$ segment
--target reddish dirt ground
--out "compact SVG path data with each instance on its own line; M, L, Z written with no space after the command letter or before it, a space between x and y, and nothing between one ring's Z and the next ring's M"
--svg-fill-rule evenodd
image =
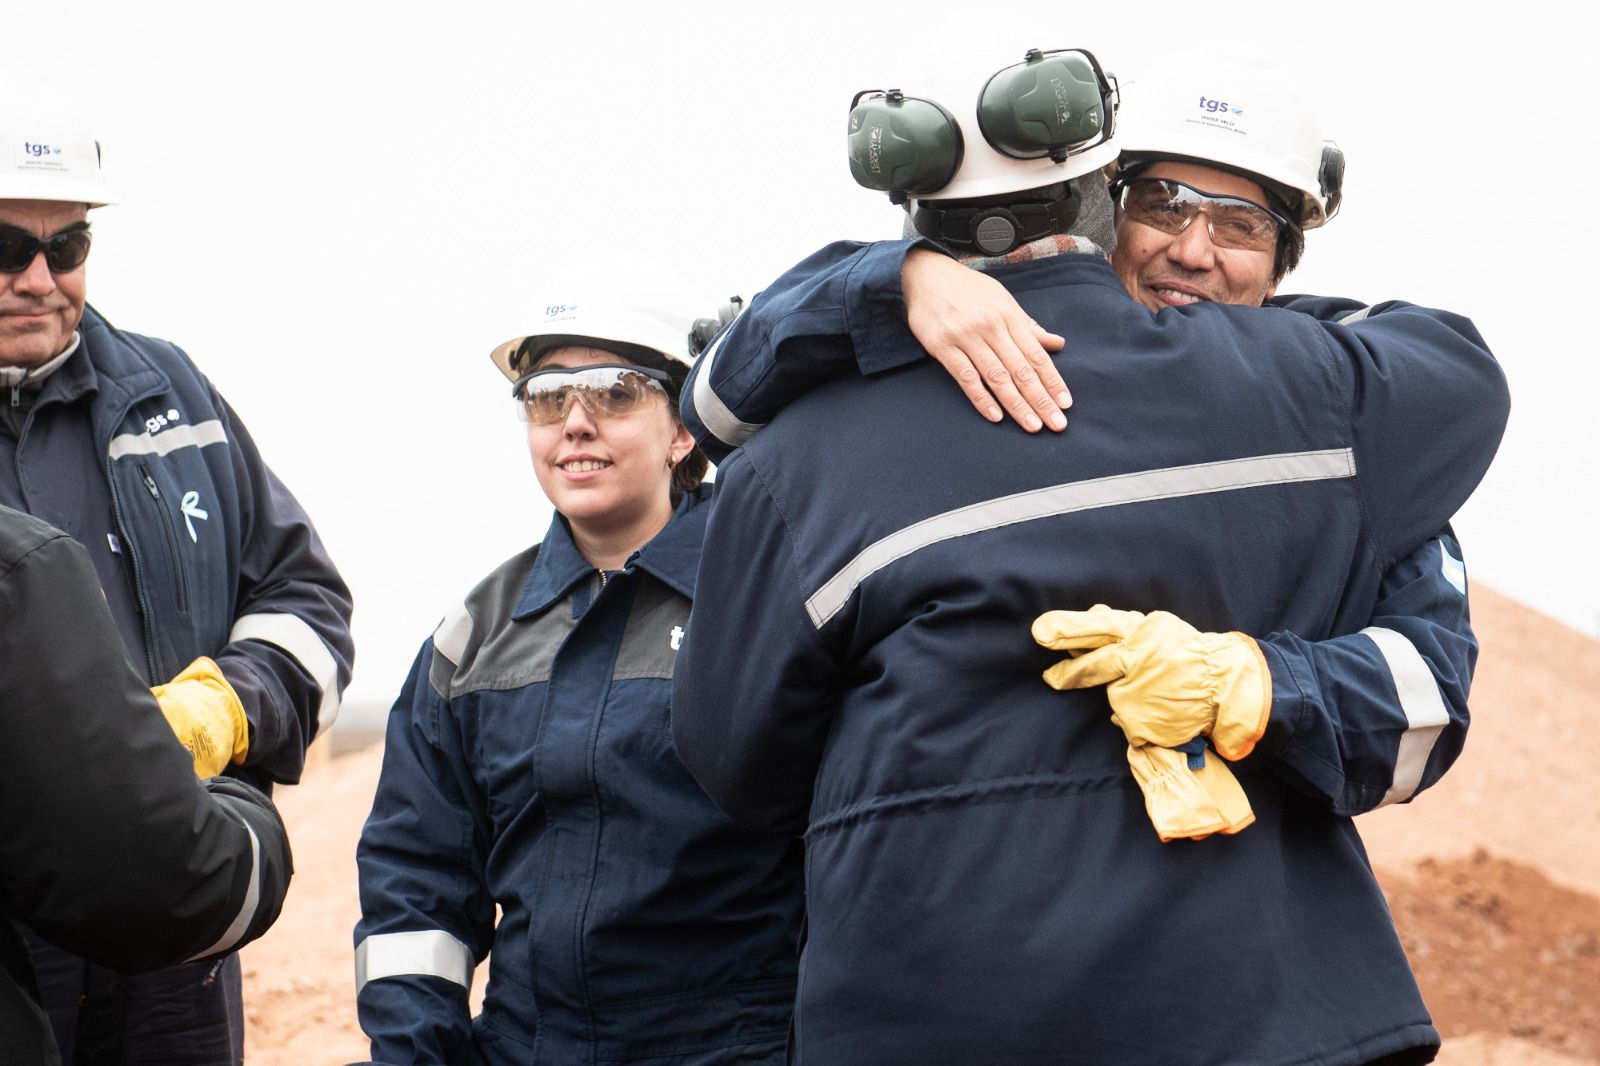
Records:
M1474 724L1467 750L1449 776L1415 804L1386 808L1359 821L1424 996L1445 1039L1442 1066L1600 1066L1600 728L1600 644L1478 585L1473 594L1474 621L1483 647L1472 697ZM278 798L294 840L297 874L279 925L244 953L248 1061L254 1066L305 1066L362 1061L367 1048L354 1019L350 930L357 916L353 853L377 777L381 752L375 747L318 763L299 787L280 790Z
M1600 1061L1600 898L1555 885L1536 868L1492 857L1482 849L1466 859L1423 861L1412 878L1390 880L1386 890L1405 946L1438 1026L1446 1037L1480 1031L1504 1034L1588 1062Z

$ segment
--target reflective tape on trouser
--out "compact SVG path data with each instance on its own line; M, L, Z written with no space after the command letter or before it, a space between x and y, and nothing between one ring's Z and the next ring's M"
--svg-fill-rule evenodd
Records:
M440 929L374 935L367 937L357 946L355 954L355 973L357 994L369 981L389 977L415 975L439 977L469 989L474 966L471 953L465 944Z
M1391 786L1378 805L1382 806L1411 799L1419 787L1431 752L1440 734L1449 721L1449 715L1431 669L1412 643L1398 632L1380 627L1369 627L1360 631L1374 642L1387 663L1403 711L1407 720L1407 729L1400 739Z

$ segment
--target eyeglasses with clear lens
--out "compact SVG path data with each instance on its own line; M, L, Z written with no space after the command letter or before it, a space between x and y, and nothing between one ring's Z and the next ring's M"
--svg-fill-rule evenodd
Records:
M670 380L665 372L630 364L600 364L571 368L552 368L536 371L520 379L513 388L513 396L520 401L519 407L524 419L532 424L549 425L564 422L573 402L580 402L592 417L619 417L631 414L659 396L667 397L663 383Z
M1242 198L1207 193L1175 180L1158 178L1138 178L1119 184L1118 203L1125 215L1134 221L1172 235L1182 234L1198 214L1205 214L1210 239L1219 247L1255 251L1270 250L1275 247L1281 226L1288 223L1280 215L1261 205Z
M91 236L87 222L81 222L42 239L19 227L0 223L0 273L18 273L28 269L42 250L49 270L54 274L68 273L82 266L90 250Z

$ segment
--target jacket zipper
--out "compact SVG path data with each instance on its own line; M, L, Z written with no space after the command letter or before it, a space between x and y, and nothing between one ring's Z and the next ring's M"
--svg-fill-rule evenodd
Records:
M152 685L168 680L158 672L156 637L151 622L151 613L142 566L123 514L117 480L114 474L112 461L107 453L105 464L106 482L109 489L115 526L133 570L134 586L140 616L144 630L147 670ZM102 441L102 452L106 450Z
M178 611L186 616L189 611L186 576L173 521L157 484L146 464L140 463L138 470L161 518L168 554L175 576Z

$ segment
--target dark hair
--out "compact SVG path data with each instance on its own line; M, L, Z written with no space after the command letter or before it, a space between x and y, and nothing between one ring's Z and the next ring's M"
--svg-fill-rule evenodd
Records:
M696 444L672 469L672 488L675 494L692 491L702 483L710 465L707 457ZM664 370L669 376L667 391L672 416L681 421L679 410L680 399L690 368L679 361L656 356L654 368ZM651 358L655 352L632 359L642 365L652 365Z
M1305 246L1304 229L1298 220L1300 195L1285 197L1279 187L1258 177L1253 177L1262 187L1269 207L1280 215L1285 221L1280 225L1274 260L1273 281L1275 285L1297 266L1304 252Z
M666 373L669 379L664 385L672 417L680 421L679 402L690 368L678 360L670 359L652 350L629 345L626 351L617 351L598 339L583 346L611 352L621 360ZM709 468L709 460L696 445L673 467L671 485L675 503L680 494L691 491L701 484Z

